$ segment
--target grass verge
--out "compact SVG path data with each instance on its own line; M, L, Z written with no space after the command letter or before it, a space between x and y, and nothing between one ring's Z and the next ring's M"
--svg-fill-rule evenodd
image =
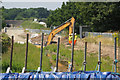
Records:
M21 72L23 67L24 67L25 53L25 44L19 44L15 43L14 45L13 62L13 67L12 71L15 72ZM28 60L28 69L35 70L38 68L40 60L40 49L35 47L34 45L30 44L29 43ZM46 54L50 54L52 56L52 60L56 61L57 45L55 44L51 44L44 48L43 59L43 71L51 71L51 65L52 67L50 60L48 56L46 56ZM74 53L74 71L77 71L82 69L83 65L84 56L84 52L81 50L75 50ZM65 63L67 60L67 62L71 61L71 47L64 47L66 46L61 44L60 47L60 51L59 55L60 61L64 66L64 61ZM91 53L87 54L87 71L92 71L96 69L98 59L97 57L97 53ZM102 57L102 60L101 71L108 71L108 72L112 70L112 60L108 57ZM2 55L2 69L3 71L1 72L5 72L8 66L9 66L10 56L10 49L8 52ZM68 62L66 66L66 62L65 64L66 67L68 64Z
M75 50L74 53L74 71L76 71L81 70L83 66L84 56L84 52L81 50ZM97 65L98 60L98 56L97 58L98 54L96 53L90 53L88 54L87 55L87 65L86 69L87 71L91 71L95 70ZM70 62L71 60L71 52L70 47L65 47L64 45L60 45L60 54L59 52L60 56L59 54L60 61L65 61ZM101 71L109 71L109 73L112 69L112 62L113 64L112 60L108 57L107 58L103 57L102 58L102 62ZM51 44L53 45L50 45L46 47L45 47L44 51L47 53L48 53L52 56L52 60L56 60L56 54L54 53L57 53L57 45L55 44Z
M13 61L12 71L15 72L21 72L23 67L24 67L25 57L25 46L27 45L23 44L19 44L15 43L14 46ZM37 70L38 66L39 68L40 60L40 49L35 47L34 45L30 44L29 43L28 52L28 62L27 66L28 64L27 68L31 70ZM2 72L5 72L6 71L8 66L9 66L10 58L10 49L8 52L3 54L2 57ZM49 58L47 56L43 55L43 71L51 71L51 63L49 62Z
M28 21L25 21L21 24L23 28L36 29L41 29L48 30L50 28L45 28L43 25L36 23L31 20L26 20Z

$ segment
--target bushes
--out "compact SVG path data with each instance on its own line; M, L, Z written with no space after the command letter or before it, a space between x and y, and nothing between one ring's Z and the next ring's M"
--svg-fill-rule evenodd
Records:
M9 35L7 35L4 33L0 35L2 39L2 53L3 53L7 52L9 47L10 47L10 43L11 39L7 36Z

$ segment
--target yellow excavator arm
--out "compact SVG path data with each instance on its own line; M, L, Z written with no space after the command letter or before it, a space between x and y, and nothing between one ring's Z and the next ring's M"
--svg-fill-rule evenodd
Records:
M50 32L50 33L47 40L47 45L45 46L49 45L55 35L68 26L70 26L69 29L69 34L73 33L72 32L73 27L75 20L73 17L71 19L62 24L58 27Z

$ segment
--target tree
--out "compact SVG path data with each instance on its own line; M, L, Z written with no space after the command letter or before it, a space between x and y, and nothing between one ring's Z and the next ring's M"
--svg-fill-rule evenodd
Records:
M0 22L2 22L2 27L3 29L6 25L5 21L3 20L5 20L3 16L2 18L3 12L5 8L2 6L0 9Z
M6 20L18 20L22 19L22 20L26 18L27 19L31 17L38 18L38 19L43 18L47 18L49 16L50 12L51 11L49 11L45 8L33 8L25 9L27 8L21 9L22 8L17 8L5 9L4 7L3 16L5 19Z
M9 35L7 35L4 33L0 35L2 39L2 53L3 53L7 52L9 47L10 47L10 43L11 39L7 36Z
M79 31L79 26L85 25L89 25L91 30L94 31L100 31L102 32L111 30L115 31L113 30L120 30L119 26L120 26L119 24L120 20L120 5L119 5L120 3L116 3L112 2L113 3L107 2L101 2L103 3L99 2L66 2L66 4L64 3L63 2L62 7L57 9L53 11L52 12L47 19L47 23L49 26L52 25L60 25L61 23L67 21L65 20L72 18L70 17L74 17L76 22L75 25L76 26L75 29L78 33Z

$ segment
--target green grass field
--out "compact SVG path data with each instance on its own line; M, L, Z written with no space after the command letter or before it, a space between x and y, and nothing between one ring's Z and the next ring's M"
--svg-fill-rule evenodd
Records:
M13 62L13 72L21 72L23 67L24 67L25 55L25 44L19 44L15 43L14 45ZM30 44L29 43L28 60L28 69L35 70L39 67L40 59L40 49L35 47L34 45ZM56 53L57 51L57 45L55 44L51 44L44 48L43 59L43 71L51 71L51 65L52 65L50 61L50 58L45 54L50 54L52 56L52 60L56 61L56 55L51 53ZM83 66L84 52L81 50L75 50L74 55L74 71L76 71L81 70L81 69ZM87 71L91 71L95 70L95 67L96 69L98 59L97 58L97 53L91 53L87 54ZM60 45L60 61L64 61L64 60L69 62L70 60L71 62L71 52L70 47L65 47L64 45ZM102 65L101 70L104 71L110 71L112 70L112 66L111 64L113 63L111 59L109 57L103 58L102 56ZM5 72L8 66L9 66L10 56L10 49L8 52L2 55L2 69L3 71L1 72Z
M25 57L25 46L27 45L23 44L19 44L15 43L14 46L13 61L13 72L21 72L23 67L24 67ZM29 47L28 50L29 48L28 53L28 69L35 70L39 67L40 61L40 49L35 47L34 45L30 44L29 43ZM3 71L1 72L5 72L8 66L9 66L10 58L10 49L8 52L2 55L2 69ZM43 71L51 71L51 67L50 69L51 65L49 61L49 58L47 56L43 55Z
M36 23L31 20L27 20L25 21L21 24L23 28L36 29L41 29L48 30L50 28L45 28L43 25Z

